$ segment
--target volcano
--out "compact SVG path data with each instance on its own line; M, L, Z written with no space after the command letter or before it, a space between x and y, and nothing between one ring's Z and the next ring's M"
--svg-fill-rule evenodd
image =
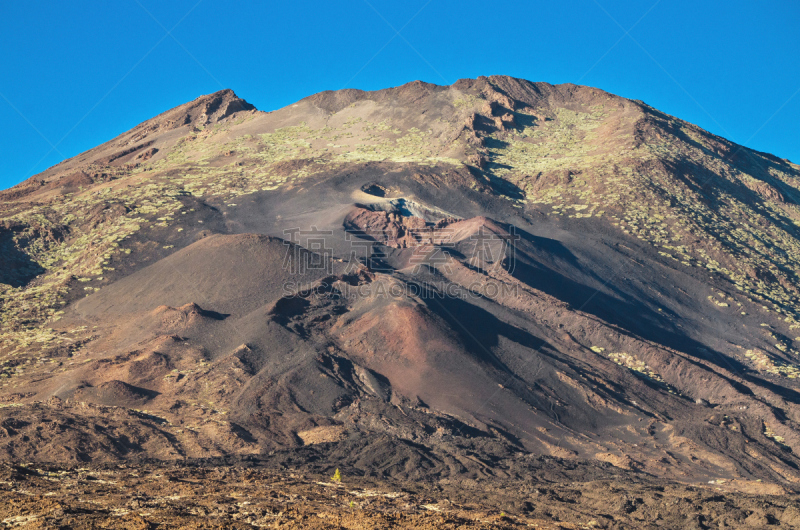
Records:
M373 92L348 89L315 94L277 111L261 112L228 89L177 107L0 194L0 459L46 465L107 465L137 462L194 462L261 458L386 480L427 481L521 480L546 474L550 480L660 480L694 484L736 484L753 494L772 486L790 492L800 483L800 165L735 144L649 106L590 87L490 76L440 86L419 82Z

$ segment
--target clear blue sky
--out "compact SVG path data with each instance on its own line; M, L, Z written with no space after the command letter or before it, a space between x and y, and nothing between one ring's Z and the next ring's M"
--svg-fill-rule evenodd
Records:
M441 0L243 1L233 6L209 0L170 1L132 0L54 2L0 0L0 124L0 190L105 141L166 109L222 88L230 88L261 110L274 110L320 90L347 88L378 89L419 79L441 85L478 75L506 74L535 81L583 83L644 102L747 146L800 163L800 1L596 0L504 1Z

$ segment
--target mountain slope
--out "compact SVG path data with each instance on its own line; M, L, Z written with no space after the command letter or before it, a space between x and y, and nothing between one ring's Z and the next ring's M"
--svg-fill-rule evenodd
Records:
M522 454L546 454L577 463L595 459L638 473L695 481L739 478L795 484L800 446L798 259L800 166L744 148L640 103L587 87L536 83L495 75L445 87L416 82L387 90L323 92L271 113L260 112L228 91L200 97L2 193L0 211L3 252L0 410L7 434L0 443L8 458L33 458L30 444L21 442L36 426L18 424L31 407L56 424L80 425L48 434L52 447L72 443L88 458L174 458L269 452L281 448L320 444L334 452L360 438L386 437L390 446L368 443L347 458L365 473L379 448L425 466L397 466L386 473L402 476L524 473ZM110 412L136 424L142 443L111 450L86 434ZM56 449L38 454L42 460L63 458Z

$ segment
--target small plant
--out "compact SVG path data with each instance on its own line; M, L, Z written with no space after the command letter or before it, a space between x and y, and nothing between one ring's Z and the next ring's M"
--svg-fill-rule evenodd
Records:
M342 479L342 477L339 469L337 468L335 471L334 475L332 477L332 481L336 483L341 483Z

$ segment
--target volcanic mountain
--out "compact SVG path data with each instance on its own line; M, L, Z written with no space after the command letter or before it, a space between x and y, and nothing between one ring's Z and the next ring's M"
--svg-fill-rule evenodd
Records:
M177 107L0 194L0 459L29 462L108 462L295 454L376 477L453 480L465 477L524 477L546 457L551 471L582 468L588 477L612 471L698 483L732 480L796 486L800 478L800 291L800 165L732 143L649 106L590 87L538 83L496 75L440 86L419 82L374 92L347 89L316 94L275 112L260 112L227 89Z

